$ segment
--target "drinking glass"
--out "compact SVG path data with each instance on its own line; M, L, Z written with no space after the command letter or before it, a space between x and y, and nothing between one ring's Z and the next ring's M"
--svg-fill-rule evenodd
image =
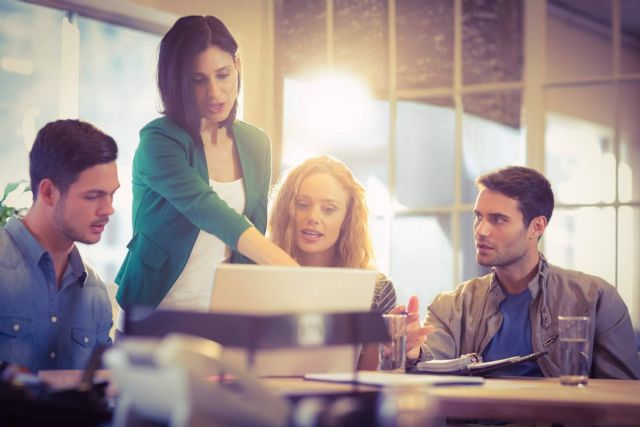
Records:
M559 316L559 334L561 357L561 362L560 381L562 385L573 386L586 385L588 381L590 361L590 353L589 332L590 318L585 316Z
M406 343L407 314L384 314L383 318L392 341L379 344L379 364L378 369L382 371L391 372L405 372Z

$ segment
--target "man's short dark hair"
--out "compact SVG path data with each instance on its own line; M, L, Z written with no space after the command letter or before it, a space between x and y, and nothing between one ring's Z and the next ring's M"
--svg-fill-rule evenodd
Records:
M533 169L519 166L509 166L481 176L475 181L479 189L485 188L492 191L498 192L510 198L517 200L519 209L523 216L524 225L528 226L533 218L540 216L544 216L549 221L552 215L554 204L554 198L550 183L542 174Z
M48 178L53 182L63 195L82 171L93 166L116 161L118 150L114 139L90 124L79 120L65 119L48 123L38 132L30 153L30 174L31 184L34 200L37 198L38 186L43 179Z

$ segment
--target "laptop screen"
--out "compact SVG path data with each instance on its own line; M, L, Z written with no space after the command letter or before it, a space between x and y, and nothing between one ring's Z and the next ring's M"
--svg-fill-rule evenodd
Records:
M220 264L215 273L210 305L211 310L231 313L276 314L322 312L369 311L372 303L377 273L371 270L332 268L303 267L263 266L241 264Z
M377 273L371 270L307 267L264 266L239 264L221 264L216 269L209 310L217 312L253 314L327 313L340 312L369 311L373 300ZM357 349L352 346L334 346L310 349L262 350L256 354L251 370L254 374L276 376L302 375L312 372L343 372L353 370L357 356ZM247 367L247 357L244 351L236 349L224 349L224 357L228 362L240 367Z

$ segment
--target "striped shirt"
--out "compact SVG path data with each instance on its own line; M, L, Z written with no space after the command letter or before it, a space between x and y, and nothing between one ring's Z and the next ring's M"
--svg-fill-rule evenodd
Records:
M390 278L379 272L377 279L371 310L383 314L389 312L396 304L396 294L394 286Z

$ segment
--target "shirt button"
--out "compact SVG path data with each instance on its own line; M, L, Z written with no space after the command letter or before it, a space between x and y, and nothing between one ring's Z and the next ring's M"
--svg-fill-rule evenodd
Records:
M89 343L89 338L85 336L84 339L84 341L85 343Z
M50 358L53 359L57 358L56 357L56 353L55 352L51 352L50 354Z
M13 325L13 329L16 333L17 332L20 330L20 324L17 323Z
M57 323L58 320L56 316L52 316L50 320L51 320L52 323Z

